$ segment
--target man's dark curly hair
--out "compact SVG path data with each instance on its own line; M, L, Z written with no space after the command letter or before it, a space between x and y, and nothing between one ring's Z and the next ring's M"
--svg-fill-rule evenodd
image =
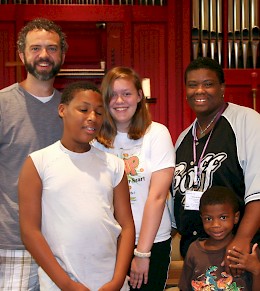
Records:
M60 38L60 44L62 53L66 53L68 46L65 33L62 30L60 26L56 24L52 21L48 19L42 18L37 18L27 23L21 30L18 35L17 45L18 51L19 52L24 54L26 42L26 37L28 33L29 32L35 30L41 30L52 31L58 34Z

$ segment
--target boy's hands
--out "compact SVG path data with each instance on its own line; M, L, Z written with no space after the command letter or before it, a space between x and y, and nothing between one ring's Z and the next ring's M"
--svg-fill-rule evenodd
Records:
M68 286L65 288L61 290L64 291L89 291L91 290L82 284L78 282L76 282L72 280L70 280L70 282Z

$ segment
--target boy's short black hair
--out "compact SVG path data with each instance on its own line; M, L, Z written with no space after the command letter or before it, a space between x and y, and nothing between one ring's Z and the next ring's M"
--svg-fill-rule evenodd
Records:
M72 99L73 99L76 92L81 91L86 91L90 90L99 93L101 96L101 92L98 87L94 84L90 82L78 81L77 82L73 82L68 84L64 89L62 93L62 95L60 103L63 104L69 104Z
M212 186L212 187L206 190L203 194L200 200L200 204L199 209L200 213L202 212L203 208L204 207L208 205L224 204L228 204L232 206L234 213L235 213L240 210L239 209L239 204L238 199L236 195L233 191L226 187L222 186Z

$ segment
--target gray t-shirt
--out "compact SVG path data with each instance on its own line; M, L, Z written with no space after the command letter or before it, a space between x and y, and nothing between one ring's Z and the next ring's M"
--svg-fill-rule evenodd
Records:
M47 146L60 139L62 134L62 121L58 114L58 105L60 102L60 92L54 90L54 95L50 101L43 103L28 93L17 83L16 83L0 91L0 249L24 249L20 236L18 209L18 198L17 187L19 172L27 156L32 152Z

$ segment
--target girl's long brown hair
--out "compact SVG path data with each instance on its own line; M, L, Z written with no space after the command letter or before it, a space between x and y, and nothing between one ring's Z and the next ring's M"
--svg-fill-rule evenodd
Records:
M129 126L128 135L130 139L136 140L144 136L145 132L152 122L150 113L147 107L142 88L141 80L139 76L132 68L126 67L115 67L106 73L106 74L102 81L101 88L103 99L105 111L104 121L101 129L97 139L103 145L108 148L112 148L117 131L116 125L110 112L109 108L109 104L112 97L113 87L115 80L120 79L125 79L129 80L133 82L137 91L138 92L142 92L142 97L141 101L137 105L136 111L133 116Z

